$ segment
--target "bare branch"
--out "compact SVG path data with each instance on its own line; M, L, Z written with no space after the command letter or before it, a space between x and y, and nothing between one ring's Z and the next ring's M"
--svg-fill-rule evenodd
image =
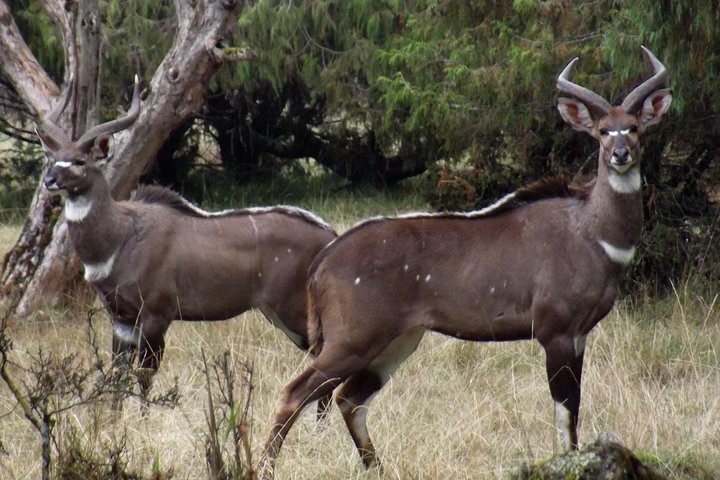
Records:
M55 99L60 94L60 90L41 66L25 42L15 22L6 0L0 0L0 68L5 77L10 80L19 97L36 117L42 117L41 113L49 110Z

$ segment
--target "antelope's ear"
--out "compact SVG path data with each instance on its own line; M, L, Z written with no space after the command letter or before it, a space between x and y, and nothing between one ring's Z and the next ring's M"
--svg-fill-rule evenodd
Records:
M672 93L670 89L662 89L654 92L645 99L638 115L639 125L644 129L659 122L664 114L668 111L672 100Z
M107 135L102 135L95 139L93 146L90 152L91 156L94 160L98 166L102 166L113 158L110 152L110 137Z
M573 129L593 135L594 127L594 121L590 112L584 103L572 98L560 97L558 101L557 107L562 117Z
M45 132L41 127L35 128L35 132L38 137L43 148L45 154L48 159L53 160L54 158L54 152L58 150L60 147L59 143L50 135Z

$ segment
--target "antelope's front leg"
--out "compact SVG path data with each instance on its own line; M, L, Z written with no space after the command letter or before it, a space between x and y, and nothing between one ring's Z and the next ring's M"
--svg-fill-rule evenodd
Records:
M137 350L138 338L135 328L124 323L116 319L113 319L112 356L112 368L115 374L121 377L125 376L130 370L135 358ZM123 396L122 392L117 392L114 397L112 407L115 410L121 410Z
M549 384L552 397L555 403L555 420L563 441L563 445L566 450L576 450L578 446L577 429L579 418L579 410L581 394L581 380L584 352L584 337L575 338L563 336L554 338L543 344L546 354L546 365Z
M164 337L170 322L161 317L146 315L141 324L139 344L140 346L140 357L139 364L141 371L139 374L139 382L143 395L147 395L152 386L153 380L161 362L165 346Z

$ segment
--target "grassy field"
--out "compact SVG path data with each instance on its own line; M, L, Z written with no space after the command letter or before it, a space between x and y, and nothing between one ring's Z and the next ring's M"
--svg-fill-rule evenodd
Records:
M522 464L542 459L560 450L554 424L553 407L546 381L543 352L536 342L477 344L429 334L374 402L367 422L385 467L384 474L364 471L336 407L331 411L328 423L319 427L310 411L300 419L288 437L278 463L277 479L440 479L499 479ZM679 287L674 297L638 306L622 301L588 338L579 434L581 442L593 441L601 432L613 432L628 447L661 469L670 479L720 478L720 327L718 298ZM202 351L212 359L229 349L232 360L252 362L255 378L251 414L251 440L256 461L269 426L277 392L310 361L257 313L250 312L232 320L215 323L173 323L168 335L166 355L155 385L159 391L177 381L181 396L177 409L153 407L144 419L137 402L130 399L120 413L106 408L76 408L61 417L56 429L75 427L88 444L104 444L127 434L129 465L149 477L154 470L173 473L173 479L206 479L205 450L207 394L201 361ZM14 343L13 362L26 367L39 349L59 357L74 353L90 362L93 354L86 340L86 320L53 312L46 320L14 324L10 332ZM39 441L4 385L0 383L0 438L6 451L0 454L0 479L40 479ZM304 202L342 231L360 218L425 208L419 197L376 197L347 193ZM95 321L105 354L109 356L110 328L106 316L99 314ZM0 256L10 248L19 226L0 226Z

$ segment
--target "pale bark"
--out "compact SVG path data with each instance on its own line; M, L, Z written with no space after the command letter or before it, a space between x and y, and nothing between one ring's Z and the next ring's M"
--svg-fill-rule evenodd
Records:
M155 159L155 155L173 130L202 106L205 86L223 61L245 59L247 55L224 55L220 45L230 41L243 2L231 0L176 0L177 31L174 43L149 83L149 91L142 104L140 116L131 128L115 136L114 156L105 173L116 198L126 198L138 182L142 174ZM58 214L62 206L39 186L20 238L6 259L0 281L0 303L9 303L18 317L26 316L45 306L52 306L64 299L77 298L78 285L83 285L80 264L70 243L64 217ZM60 92L37 62L18 32L5 0L0 0L0 67L7 78L11 80L19 95L40 118L40 112L46 112ZM60 15L55 25L73 24ZM60 37L66 39L73 35L65 31Z

